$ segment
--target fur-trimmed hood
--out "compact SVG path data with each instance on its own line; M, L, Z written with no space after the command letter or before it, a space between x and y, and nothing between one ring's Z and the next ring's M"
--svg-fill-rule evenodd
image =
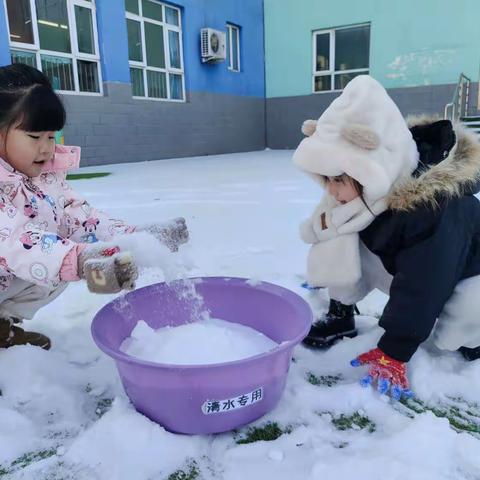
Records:
M480 141L474 133L460 123L456 123L453 128L456 139L456 143L445 158L437 163L431 163L427 165L421 164L411 177L401 181L392 191L387 198L388 207L393 210L402 211L409 211L423 204L437 206L439 198L454 198L474 194L480 190ZM407 119L410 128L432 124L440 119L434 117L422 116Z

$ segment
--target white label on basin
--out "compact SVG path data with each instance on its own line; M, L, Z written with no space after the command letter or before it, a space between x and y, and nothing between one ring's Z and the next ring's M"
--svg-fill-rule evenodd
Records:
M263 387L260 387L255 390L232 398L221 400L206 400L202 406L202 412L207 415L226 412L240 409L257 403L263 399Z

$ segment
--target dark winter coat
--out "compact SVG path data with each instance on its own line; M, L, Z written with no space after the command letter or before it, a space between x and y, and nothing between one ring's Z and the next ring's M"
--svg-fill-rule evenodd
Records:
M428 338L440 313L460 280L480 275L480 204L474 194L480 190L480 146L475 135L459 126L452 132L450 122L440 122L433 125L431 119L419 119L411 130L419 148L421 165L409 180L396 187L388 198L389 209L380 215L360 234L360 238L368 249L380 258L386 270L393 276L389 300L378 323L386 330L378 345L385 353L398 360L407 362L415 352L420 344ZM456 145L450 152L456 137Z

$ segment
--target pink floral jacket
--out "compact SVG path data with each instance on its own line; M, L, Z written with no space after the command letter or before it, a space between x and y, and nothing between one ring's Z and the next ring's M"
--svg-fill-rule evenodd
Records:
M50 288L55 288L65 278L61 275L62 265L75 262L79 244L110 240L115 234L132 232L134 228L95 209L66 183L66 171L78 168L80 160L80 148L58 145L54 157L44 168L43 172L39 177L30 178L14 170L7 162L0 158L0 292L8 289L12 278L17 277L26 281Z

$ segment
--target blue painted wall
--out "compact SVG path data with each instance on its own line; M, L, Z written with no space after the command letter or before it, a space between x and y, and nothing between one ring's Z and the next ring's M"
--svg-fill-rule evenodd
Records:
M186 86L186 91L220 93L264 98L265 94L264 55L263 0L180 0L170 3L182 9L184 58ZM130 83L128 59L128 43L123 0L97 0L97 18L103 78L104 82ZM229 72L227 62L216 64L202 64L200 54L200 28L209 27L226 31L226 23L232 23L240 27L241 47L241 72ZM10 63L8 40L6 31L3 27L6 23L4 8L4 2L0 0L0 63L6 64Z
M169 3L182 9L182 19L183 39L186 91L220 93L261 97L265 97L264 54L263 0L179 0ZM99 41L102 58L104 81L109 81L129 83L128 54L128 46L125 20L124 2L120 0L97 0L97 18L99 30ZM200 53L200 29L206 27L226 31L226 23L231 23L240 27L240 44L241 72L231 72L226 61L216 64L202 64Z
M183 7L184 49L184 56L186 68L186 89L192 91L203 91L265 97L264 64L264 43L263 0L235 0L231 1L219 0L185 0L176 2L177 6ZM226 62L215 64L202 64L200 56L200 28L209 27L226 31L226 23L231 23L240 27L241 61L241 72L230 72Z
M7 32L6 13L4 7L4 2L0 0L0 66L6 65L10 64L10 59L9 40Z
M97 8L97 19L99 42L100 55L102 67L102 76L104 82L115 82L130 83L130 76L128 60L128 41L125 17L124 2L117 0L97 0L96 4Z

